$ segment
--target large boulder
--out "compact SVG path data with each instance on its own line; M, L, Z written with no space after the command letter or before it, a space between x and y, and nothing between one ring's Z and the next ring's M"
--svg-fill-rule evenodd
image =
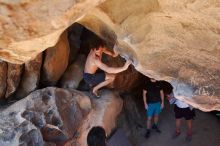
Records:
M7 63L3 61L0 61L0 99L3 99L5 96L7 84Z
M84 93L73 89L69 90L59 88L49 87L39 90L33 92L25 98L24 98L5 109L0 113L1 118L0 123L0 146L12 146L17 145L21 146L30 145L48 145L62 145L83 146L87 146L86 141L87 134L91 127L96 126L103 126L109 135L116 126L117 117L122 110L123 102L117 93L112 92L108 90L104 90L101 92L102 96L100 99L92 99L88 97L88 92Z
M87 116L91 109L91 102L88 96L82 93L75 90L69 91L63 89L50 87L52 88L47 88L33 92L25 98L17 102L9 107L5 109L0 113L1 117L0 124L0 145L3 146L25 145L34 144L42 146L45 140L50 143L62 144L68 139L75 135L82 122ZM42 139L43 136L44 141Z
M7 98L13 95L17 89L20 82L21 77L23 69L23 65L15 64L8 63L7 78L7 89L6 91L5 98Z
M85 122L83 122L78 131L78 135L75 146L87 146L87 135L90 130L93 126L102 126L105 130L108 135L110 135L113 129L116 128L116 123L117 117L121 111L122 110L123 102L119 95L115 93L108 90L104 90L101 94L101 98L99 99L93 99L92 102L94 107L87 117L87 121Z
M64 32L61 36L57 44L53 47L47 49L45 53L45 57L43 66L43 70L41 78L41 83L42 81L43 86L51 86L56 85L57 82L65 71L68 65L69 57L69 51L70 53L69 45L66 32Z
M86 57L83 55L79 55L77 58L77 59L74 63L69 66L63 75L60 82L62 88L66 88L75 89L77 88L80 82L83 78L84 64L85 66Z
M39 84L40 74L42 62L42 53L41 53L33 60L26 63L25 62L24 72L23 72L21 80L18 88L15 94L16 98L22 98L28 95L28 94L36 89L38 89L37 88Z

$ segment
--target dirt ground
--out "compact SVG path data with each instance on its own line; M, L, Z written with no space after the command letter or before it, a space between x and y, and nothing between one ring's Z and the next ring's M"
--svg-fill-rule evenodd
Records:
M159 122L159 125L162 132L161 134L155 132L152 129L151 136L147 139L144 138L144 132L140 135L137 146L220 146L220 120L215 116L213 114L207 113L202 112L198 110L196 110L196 116L194 121L193 119L193 134L192 141L188 142L185 141L186 131L186 123L184 118L182 121L181 134L178 138L174 139L172 139L172 135L175 130L175 121L173 109L174 108L167 105L161 114Z

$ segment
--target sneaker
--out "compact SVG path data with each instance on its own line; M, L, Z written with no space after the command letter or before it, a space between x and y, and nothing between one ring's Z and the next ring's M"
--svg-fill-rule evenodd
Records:
M150 137L150 130L148 128L147 131L145 135L145 137L146 139Z
M172 136L172 139L176 139L181 133L182 132L178 132L176 130Z
M161 133L161 131L158 127L158 126L154 124L152 127L152 129L156 130L157 133Z
M190 142L192 139L192 134L187 134L186 138L185 136L185 141Z

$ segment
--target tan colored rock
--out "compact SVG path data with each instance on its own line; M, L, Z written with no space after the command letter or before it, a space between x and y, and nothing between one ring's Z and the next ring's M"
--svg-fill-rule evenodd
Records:
M25 62L24 70L20 83L15 95L18 98L22 98L27 96L28 94L36 89L38 89L37 88L39 84L40 74L42 62L42 53L41 53L33 60L26 63Z
M2 1L0 7L1 12L0 17L0 33L2 37L0 39L0 55L3 60L9 61L13 63L22 63L35 58L37 54L41 53L43 51L49 47L54 46L58 40L60 35L65 29L84 15L97 5L105 0L65 0L61 1L53 0L23 1L18 1L8 0L6 1Z
M77 59L74 63L69 66L63 75L60 83L62 88L66 88L75 89L77 88L80 82L83 78L84 64L85 66L86 57L83 55L79 55Z
M3 61L0 61L0 99L3 99L5 96L7 84L7 63Z
M5 96L5 98L7 98L14 94L17 89L20 82L21 77L23 69L23 65L19 65L8 63L7 78L7 88Z
M94 126L102 126L105 130L108 135L109 135L116 126L116 121L117 117L121 111L122 109L123 102L121 98L119 96L112 92L107 90L103 91L102 90L102 95L100 99L93 99L92 102L94 108L91 111L87 117L86 120L79 129L79 137L77 138L76 145L74 146L87 146L87 135L90 129Z
M45 57L43 67L43 72L41 78L42 82L44 85L45 86L56 85L57 82L60 78L66 69L68 65L69 57L69 53L70 51L68 42L67 38L67 34L65 31L61 36L58 43L53 47L47 49L45 53Z

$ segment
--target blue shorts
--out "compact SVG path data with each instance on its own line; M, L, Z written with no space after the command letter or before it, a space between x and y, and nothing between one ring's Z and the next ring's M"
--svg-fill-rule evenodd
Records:
M155 102L157 103L152 103L148 104L148 110L146 111L147 117L153 117L155 115L159 115L161 111L161 103L159 102Z
M104 81L105 81L105 73L103 72L99 73L92 74L86 73L85 74L84 72L83 77L86 83L89 84L90 87L96 86L98 84Z

